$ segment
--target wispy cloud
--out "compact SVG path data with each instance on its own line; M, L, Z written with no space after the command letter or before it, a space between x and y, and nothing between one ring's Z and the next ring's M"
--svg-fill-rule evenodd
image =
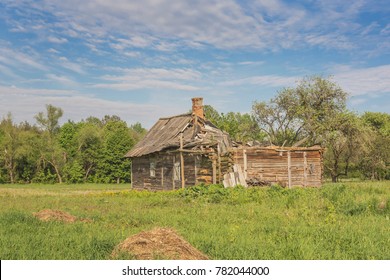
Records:
M49 36L47 40L49 40L47 41L51 43L60 44L67 43L69 41L65 38L60 38L52 36Z
M234 80L222 82L219 84L222 86L233 86L254 85L259 85L269 87L285 87L294 86L294 84L301 78L297 77L273 75L264 75L262 76L253 76L245 78Z
M271 1L258 0L247 3L230 0L223 1L211 0L188 1L154 0L144 0L142 4L121 0L113 2L107 2L96 0L89 0L79 1L73 0L54 2L50 0L31 1L27 0L18 4L25 3L23 8L52 13L59 21L54 23L42 23L38 21L34 26L37 31L50 27L49 40L55 43L63 43L67 40L64 36L83 38L87 41L94 38L112 37L112 47L117 50L124 50L128 48L149 48L162 51L170 51L179 48L194 48L211 45L221 49L247 48L276 50L282 48L293 49L308 45L312 45L338 49L348 49L356 45L369 31L366 26L362 26L357 20L357 16L365 11L371 5L362 0L351 3L340 1L317 1L312 3L310 9L303 4L293 3L285 1ZM34 28L15 24L13 28L22 30ZM15 5L10 1L6 1L7 5ZM354 36L346 36L353 32ZM384 33L388 29L382 28ZM97 48L96 44L91 44Z
M147 104L138 104L130 102L116 101L112 101L106 100L90 95L81 94L76 91L36 89L9 87L0 86L0 111L4 114L11 112L16 122L28 121L34 124L34 116L40 111L45 111L45 104L51 104L62 108L64 112L63 122L68 119L77 120L85 119L90 116L95 116L101 118L105 115L117 115L130 124L136 122L140 122L149 127L155 119L163 115L163 107Z
M200 79L201 73L197 71L189 69L174 69L152 68L137 68L135 69L121 69L122 73L119 75L106 75L101 78L108 83L100 83L92 86L96 88L109 88L119 90L129 90L154 88L157 89L169 89L189 91L199 90L200 88L192 84L195 81Z
M390 96L390 65L376 66L378 67L362 68L356 69L348 67L344 67L344 70L334 74L334 78L339 84L342 88L351 94L351 96L360 96L381 95L385 94Z
M36 57L32 54L23 53L5 46L0 46L0 63L7 65L12 68L23 69L27 68L25 67L41 70L47 70L48 68L38 60L40 59Z

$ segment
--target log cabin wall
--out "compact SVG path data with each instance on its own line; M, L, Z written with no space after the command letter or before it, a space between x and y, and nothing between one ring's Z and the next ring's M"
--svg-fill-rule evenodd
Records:
M291 148L250 147L241 147L233 149L233 158L235 163L240 165L247 180L251 178L272 183L277 183L286 186L321 186L323 177L322 148Z
M161 152L141 157L132 158L132 188L139 190L169 190L180 189L182 185L180 157L180 153L176 152ZM232 161L229 155L221 156L218 157L215 153L198 154L184 153L184 183L186 187L201 184L221 183L223 178L223 174L229 171Z

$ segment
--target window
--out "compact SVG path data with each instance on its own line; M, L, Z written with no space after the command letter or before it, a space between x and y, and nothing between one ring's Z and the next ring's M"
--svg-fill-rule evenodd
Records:
M150 177L155 177L156 175L156 164L154 160L151 160L150 163Z
M178 162L176 162L175 161L173 170L174 174L174 180L181 180L181 176L180 163Z

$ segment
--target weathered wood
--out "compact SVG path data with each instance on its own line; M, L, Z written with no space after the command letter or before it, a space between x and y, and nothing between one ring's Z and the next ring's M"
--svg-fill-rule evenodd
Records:
M292 187L291 182L292 184L291 175L291 152L289 151L287 152L288 164L288 187L290 188Z
M280 149L268 147L241 147L232 149L232 157L235 163L241 164L243 167L245 164L245 156L247 161L246 176L246 181L256 177L259 180L269 181L271 183L277 183L293 186L297 185L304 186L320 186L322 182L323 171L322 162L322 151L320 147L307 148L297 147L295 149L291 147L284 147ZM288 153L290 153L290 167L289 164ZM312 165L312 175L309 171ZM305 162L304 155L306 155L306 164ZM289 176L290 178L290 185L289 182Z
M243 149L243 153L244 169L244 176L246 180L247 178L247 171L248 167L247 156L246 151L247 150Z
M183 152L180 152L180 163L181 179L181 187L184 188L185 186L185 180L184 165L184 161ZM180 148L182 151L183 147L183 132L181 132L180 135Z
M217 175L216 172L217 174L217 165L215 157L215 155L212 159L212 172L213 184L216 184L217 180L216 182Z
M303 153L304 164L303 171L303 186L307 186L307 153L305 150Z

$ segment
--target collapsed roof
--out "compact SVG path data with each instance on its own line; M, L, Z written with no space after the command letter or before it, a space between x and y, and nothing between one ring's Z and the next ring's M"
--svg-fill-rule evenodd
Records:
M195 151L211 147L218 147L221 154L225 154L232 145L229 135L218 128L209 121L192 113L165 118L160 118L154 126L149 131L144 138L133 147L124 157L139 157L157 152L169 150L176 150L180 149L180 137L182 137L183 145L183 149L187 149Z

